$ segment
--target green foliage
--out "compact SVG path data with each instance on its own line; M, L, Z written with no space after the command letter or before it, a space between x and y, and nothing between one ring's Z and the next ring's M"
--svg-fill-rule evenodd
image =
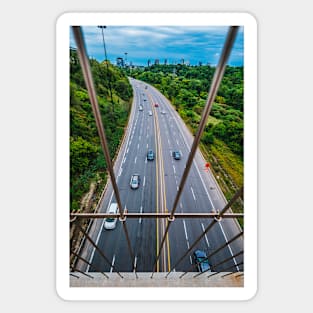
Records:
M88 167L92 159L96 157L98 149L97 146L96 146L79 136L80 137L74 138L75 137L70 137L70 157L71 165L70 169L71 171L71 175L79 174L84 172Z
M188 66L179 64L177 65L156 65L132 72L134 77L152 84L167 96L172 102L183 119L195 134L196 129L197 129L213 76L215 68L208 66ZM210 131L202 138L206 143L214 144L214 137L222 140L234 153L241 157L243 156L243 67L231 67L227 66L221 84L211 111L211 118L214 118L214 122Z
M243 67L231 67L227 66L219 89L202 136L200 146L207 159L212 165L213 169L223 182L220 185L227 199L230 199L237 187L242 186L243 182L243 72ZM170 99L176 110L185 122L192 133L195 134L198 128L201 115L207 99L215 68L208 66L188 66L179 64L177 65L154 65L143 70L131 71L134 77L152 84L161 91L164 95Z
M76 51L70 50L70 183L71 211L79 210L82 196L88 192L92 181L98 186L97 190L100 194L105 183L107 169L101 146L90 102L88 93L86 89ZM98 102L109 147L111 158L114 158L124 132L124 128L126 125L132 98L132 89L128 79L122 71L110 64L100 63L95 60L90 60L91 68L98 97Z

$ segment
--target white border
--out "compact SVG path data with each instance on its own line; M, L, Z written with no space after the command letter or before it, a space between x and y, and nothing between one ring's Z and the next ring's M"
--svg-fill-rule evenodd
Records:
M56 141L56 250L56 287L58 295L65 300L202 300L248 300L255 296L257 289L257 24L255 19L252 15L245 13L65 13L58 18L56 27L56 101ZM210 288L119 288L100 288L83 287L75 288L69 286L69 269L68 265L69 245L68 235L69 231L69 96L69 29L71 25L80 25L84 26L101 25L104 20L110 25L134 25L177 26L181 25L190 26L216 26L239 25L244 27L244 121L244 174L245 231L244 288L228 288L224 287Z

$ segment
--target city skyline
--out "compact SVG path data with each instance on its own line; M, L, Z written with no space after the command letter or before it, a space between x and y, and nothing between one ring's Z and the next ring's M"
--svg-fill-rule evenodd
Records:
M179 26L152 26L107 26L103 31L107 53L107 58L112 64L116 64L117 58L122 58L128 65L131 64L137 66L147 66L150 59L150 64L154 64L156 59L161 64L172 64L182 63L193 65L199 65L199 61L204 65L209 64L213 66L217 64L228 30L227 26L206 27L192 26L187 27ZM103 43L102 30L96 26L82 26L88 56L102 62L105 58ZM228 64L232 66L242 66L244 61L243 32L243 27L240 27L234 46L229 59ZM71 30L70 35L70 46L75 48L76 46Z

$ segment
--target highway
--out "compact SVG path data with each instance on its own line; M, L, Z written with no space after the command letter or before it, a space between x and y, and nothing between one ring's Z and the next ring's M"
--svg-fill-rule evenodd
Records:
M174 201L189 153L193 138L186 126L169 102L160 92L150 85L134 79L130 79L134 92L134 98L127 131L125 137L114 166L115 173L123 207L130 212L171 212ZM133 261L138 272L151 272L162 240L167 221L163 219L127 219L126 224L135 260L131 259L127 243L121 222L118 221L115 230L106 230L103 226L105 221L101 220L95 221L90 231L91 236L114 268L103 259L97 250L92 247L86 248L84 252L93 266L105 272L115 271L126 272L133 271ZM225 206L226 201L210 171L205 171L205 161L198 150L177 207L176 212L205 213L221 210ZM211 222L211 219L193 219L177 219L172 223L159 260L157 264L156 271L168 272ZM214 225L202 240L198 243L197 248L205 251L208 255L231 239L240 232L239 224L231 219L223 219ZM243 250L243 239L240 237L209 259L210 264L217 264L226 259L230 260L218 266L213 271L222 271L233 265L232 271L243 270L242 265L236 266L244 260L242 255L235 258L231 256ZM106 212L111 202L116 202L110 183L104 195L100 212ZM192 252L173 270L178 271L196 271L192 258ZM139 174L141 179L139 189L130 189L130 178L135 173ZM156 158L152 161L147 161L147 149L153 149ZM175 160L172 155L172 151L181 151L181 160ZM88 266L86 271L93 271L92 267ZM143 110L138 110L141 105Z

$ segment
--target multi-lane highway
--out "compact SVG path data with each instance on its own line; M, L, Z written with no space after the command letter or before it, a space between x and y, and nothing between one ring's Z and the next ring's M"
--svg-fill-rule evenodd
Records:
M152 86L137 80L130 79L134 92L134 98L127 131L114 167L123 208L131 212L170 212L172 208L189 153L193 138L185 125L166 98ZM96 220L89 233L111 264L106 263L97 250L90 246L85 248L85 255L95 267L106 272L117 270L121 272L132 271L134 263L138 272L153 271L153 267L166 227L166 219L127 219L126 224L135 260L131 259L124 231L119 220L114 230L105 230L103 220ZM176 212L190 212L207 213L220 210L225 206L226 202L215 180L210 172L205 171L205 161L198 150L196 155L180 199ZM156 270L168 272L213 220L207 219L193 219L176 219L171 225ZM229 219L224 219L214 225L196 247L209 254L217 249L241 231L236 221ZM231 257L243 249L243 241L241 237L210 258L209 262L214 265L226 259L230 260L218 266L213 271L222 271L234 265L233 271L242 270L242 262L243 256ZM106 212L111 202L116 202L111 185L109 184L102 201L100 212ZM175 271L195 270L192 253L176 266ZM133 174L140 174L140 184L138 189L131 189L130 180ZM155 156L154 160L147 161L147 152L149 148L153 150ZM172 151L179 151L182 159L178 160L173 158ZM94 271L89 265L86 270Z

